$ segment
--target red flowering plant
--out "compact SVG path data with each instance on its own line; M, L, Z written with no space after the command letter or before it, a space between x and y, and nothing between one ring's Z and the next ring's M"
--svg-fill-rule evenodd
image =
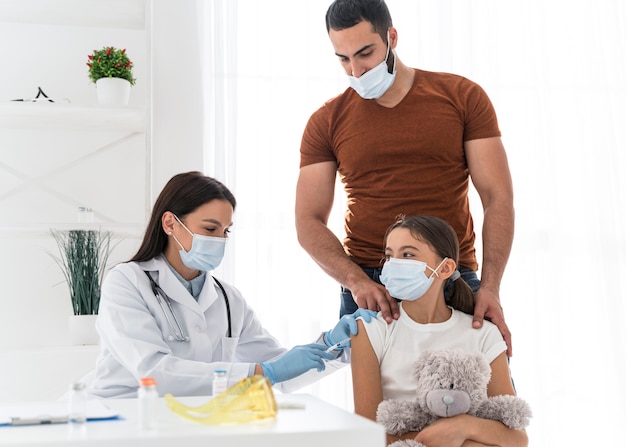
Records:
M133 64L126 53L126 49L117 49L113 47L104 47L99 50L95 50L92 54L88 55L88 60L87 62L89 77L94 83L101 78L112 77L125 79L129 81L131 85L135 85L135 79L132 74Z

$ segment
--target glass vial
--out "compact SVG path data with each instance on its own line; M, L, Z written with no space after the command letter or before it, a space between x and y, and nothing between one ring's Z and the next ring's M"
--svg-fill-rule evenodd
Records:
M71 385L69 403L69 421L73 423L84 423L87 419L87 398L86 385L81 382L76 382Z
M228 388L228 384L227 371L225 370L215 370L213 374L212 391L212 396L216 396L224 391Z
M88 207L83 206L79 206L77 210L77 217L78 223L93 223L94 221L94 214L92 209Z
M158 393L156 386L157 384L155 379L151 377L140 378L140 386L138 390L139 420L140 428L148 430L155 429L157 425Z

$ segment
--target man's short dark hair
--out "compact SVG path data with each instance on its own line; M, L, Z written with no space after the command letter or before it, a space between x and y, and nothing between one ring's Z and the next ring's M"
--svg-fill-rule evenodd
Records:
M354 26L363 21L367 21L372 25L373 31L379 34L385 43L387 43L387 32L389 28L393 26L390 13L384 0L335 0L329 7L326 14L326 23L327 33L331 30L339 31Z

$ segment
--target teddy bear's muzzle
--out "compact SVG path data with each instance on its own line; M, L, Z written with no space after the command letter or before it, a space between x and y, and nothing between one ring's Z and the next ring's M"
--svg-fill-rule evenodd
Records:
M432 413L440 417L450 417L468 412L470 408L470 397L467 392L460 390L439 389L428 392L426 399L427 406Z

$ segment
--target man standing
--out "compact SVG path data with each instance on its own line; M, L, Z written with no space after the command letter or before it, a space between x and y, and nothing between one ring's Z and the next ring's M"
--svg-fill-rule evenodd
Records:
M296 223L299 242L321 268L342 285L341 315L354 312L358 307L381 311L388 322L399 316L398 305L379 281L385 231L398 215L434 215L445 219L456 231L460 244L460 273L477 294L473 326L480 327L485 316L498 326L508 346L508 356L512 355L511 334L505 322L499 296L500 283L510 253L514 230L513 187L493 105L481 87L465 78L450 74L429 72L405 66L394 52L399 38L384 0L334 0L326 14L327 30L336 55L349 78L350 88L325 104L311 116L302 137L300 171L296 195ZM326 225L334 199L334 186L337 172L346 189L348 209L345 218L346 237L342 244ZM475 237L468 196L470 178L481 199L484 213L482 233L483 255L480 281L474 245Z

